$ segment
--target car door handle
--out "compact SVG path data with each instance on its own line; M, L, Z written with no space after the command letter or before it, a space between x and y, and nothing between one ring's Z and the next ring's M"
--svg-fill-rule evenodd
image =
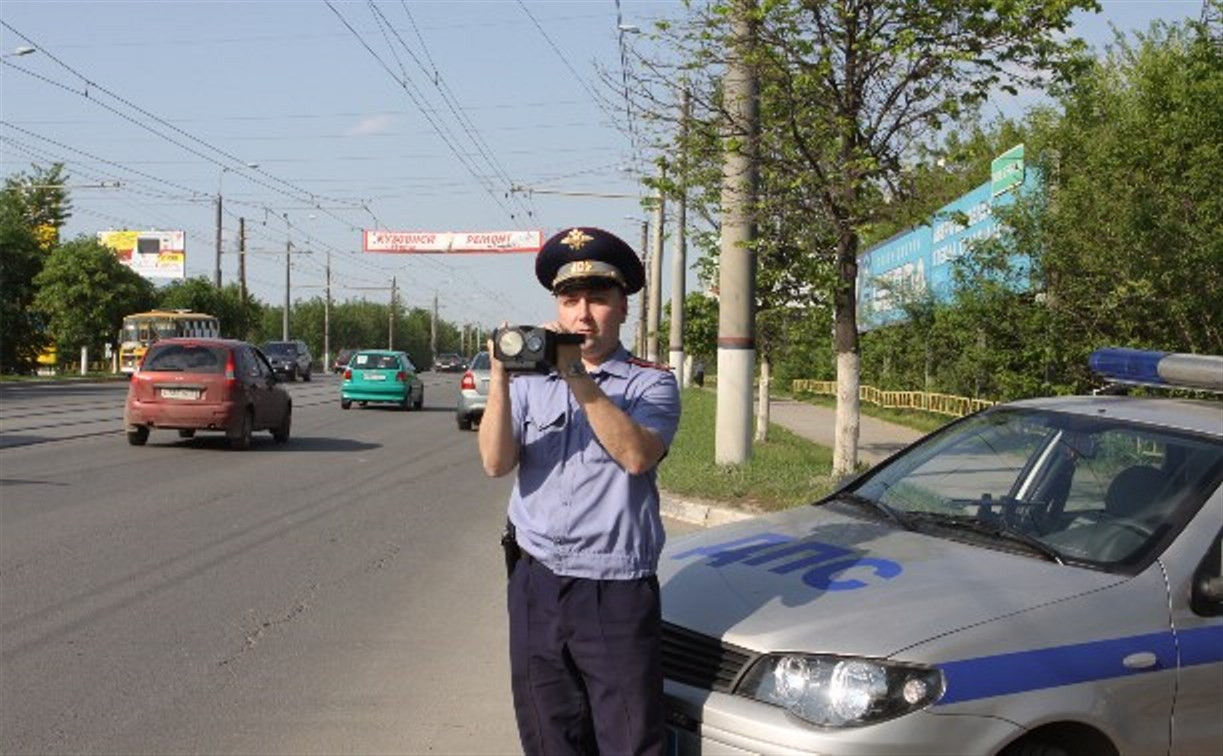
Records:
M1126 656L1122 660L1123 666L1128 669L1147 669L1156 667L1158 660L1155 654L1151 652L1137 652Z

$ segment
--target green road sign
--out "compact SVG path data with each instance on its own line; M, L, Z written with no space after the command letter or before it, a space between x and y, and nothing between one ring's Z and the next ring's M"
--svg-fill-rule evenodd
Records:
M993 160L991 164L991 195L995 197L1023 183L1025 175L1024 158L1024 147L1022 143L1009 149Z

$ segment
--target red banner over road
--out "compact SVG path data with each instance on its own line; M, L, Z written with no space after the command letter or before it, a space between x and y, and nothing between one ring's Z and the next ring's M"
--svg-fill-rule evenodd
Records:
M435 232L372 230L365 229L363 233L363 251L375 253L421 254L533 253L537 253L543 245L543 232L539 230L529 231L461 232Z

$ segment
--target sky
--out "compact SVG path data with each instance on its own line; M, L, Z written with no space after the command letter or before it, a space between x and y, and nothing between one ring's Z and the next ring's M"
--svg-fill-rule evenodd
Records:
M73 208L63 238L110 229L185 230L188 276L213 277L217 194L223 196L222 281L237 281L237 219L247 219L247 286L263 303L281 305L285 297L285 245L292 243L291 300L322 297L329 264L332 300L388 301L392 277L405 306L431 308L436 297L441 318L455 324L539 323L554 319L554 304L535 278L532 254L408 255L364 253L363 229L433 232L539 230L546 236L573 225L602 227L641 247L642 172L654 157L632 138L626 106L600 75L621 76L622 44L652 56L647 37L631 31L685 11L675 0L374 0L142 0L0 0L0 172L5 176L57 161L66 163ZM1201 0L1103 0L1101 13L1077 16L1076 31L1097 48L1112 39L1110 24L1123 31L1146 28L1153 19L1178 20L1200 14ZM664 245L662 297L669 302L673 242ZM686 289L698 289L690 258ZM11 56L22 45L38 48L34 54ZM640 297L634 297L628 323L635 323Z

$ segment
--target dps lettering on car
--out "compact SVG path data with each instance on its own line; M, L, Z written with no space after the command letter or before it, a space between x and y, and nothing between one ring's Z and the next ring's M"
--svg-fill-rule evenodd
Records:
M846 591L869 587L872 579L890 580L900 575L904 568L895 561L866 556L851 549L810 538L797 538L780 533L763 532L739 538L696 548L673 555L673 559L680 560L696 555L709 557L707 566L718 568L734 564L740 564L751 567L766 567L772 573L783 575L802 571L801 580L812 589L830 591ZM839 578L850 570L855 570L854 579Z

